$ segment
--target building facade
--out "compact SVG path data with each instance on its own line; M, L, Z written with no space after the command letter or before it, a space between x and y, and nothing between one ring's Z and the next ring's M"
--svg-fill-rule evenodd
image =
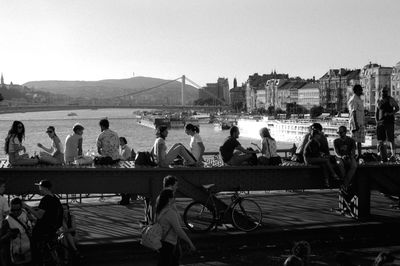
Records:
M320 104L320 97L319 82L314 80L313 82L307 82L303 87L299 88L298 93L298 100L297 104L302 106L309 110L310 109L314 106L319 106Z
M205 87L199 90L199 98L202 99L207 99L211 98L218 99L226 104L230 104L230 103L229 83L227 78L218 78L217 83L207 83Z
M386 87L391 89L391 82L393 67L382 67L381 65L369 63L361 70L360 75L360 84L363 88L364 96L364 103L365 109L371 112L375 111L376 102L382 89L382 88Z
M398 62L393 68L391 78L391 95L399 104L400 100L400 62Z
M325 110L333 112L342 112L347 109L348 93L349 84L358 83L360 70L350 70L341 68L339 69L331 69L319 79L320 97L320 104Z
M233 109L237 112L244 110L246 107L246 85L244 84L243 83L241 87L235 87L230 90L230 95L231 105Z

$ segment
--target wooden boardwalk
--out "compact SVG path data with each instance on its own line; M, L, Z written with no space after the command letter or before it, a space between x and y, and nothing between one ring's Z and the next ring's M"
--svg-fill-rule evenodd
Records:
M293 230L303 230L319 228L325 229L330 228L339 229L368 224L383 225L395 222L400 223L400 211L390 207L394 202L377 192L372 192L371 209L371 219L367 222L360 222L337 213L333 209L338 207L338 190L308 190L289 192L280 191L268 192L257 192L251 195L260 205L263 211L263 226L257 230L257 234L267 234L273 232L285 232ZM123 206L116 204L120 197L114 197L100 201L96 199L87 200L83 203L70 203L72 212L76 217L80 244L85 245L107 244L138 241L140 234L139 221L143 219L143 205L141 201L136 201L127 206ZM182 212L191 199L177 199L178 209ZM234 229L218 230L217 235L222 236L232 234L240 234ZM194 239L212 237L212 233L197 235L191 234Z

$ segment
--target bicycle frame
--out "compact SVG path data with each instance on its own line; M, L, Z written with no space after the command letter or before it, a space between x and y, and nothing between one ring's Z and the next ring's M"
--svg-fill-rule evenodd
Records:
M230 202L224 210L218 210L218 209L214 200L214 197L218 199L216 195L217 194L210 191L209 190L209 195L206 202L205 206L212 206L212 211L214 211L215 215L215 217L214 224L223 221L223 220L227 213L231 210L233 205L242 200L243 198L244 197L240 196L238 191L235 191L233 195L230 196ZM211 203L211 205L208 204Z

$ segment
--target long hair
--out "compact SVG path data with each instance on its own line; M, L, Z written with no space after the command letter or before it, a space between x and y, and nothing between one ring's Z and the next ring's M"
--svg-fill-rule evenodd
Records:
M185 125L185 129L191 131L196 132L194 133L199 133L199 127L196 126L190 123L189 123Z
M156 214L160 214L161 211L167 206L170 199L173 198L173 191L170 189L163 189L160 194L158 200L158 201L156 204Z
M265 137L272 140L276 140L270 135L269 129L265 127L261 129L260 130L260 135L263 137Z
M25 138L25 129L23 123L19 121L14 121L11 127L5 140L5 144L4 149L6 154L10 153L9 152L9 144L11 140L11 138L13 138L17 137L20 142ZM22 130L20 134L18 131L18 126L21 125L22 125Z
M70 208L68 203L63 203L62 206L65 206L68 211L67 218L67 227L70 228L72 227L72 219L70 211Z
M162 137L162 133L168 129L168 127L164 125L160 125L162 126L157 127L156 134L157 137L160 137L164 139L166 138L163 136Z

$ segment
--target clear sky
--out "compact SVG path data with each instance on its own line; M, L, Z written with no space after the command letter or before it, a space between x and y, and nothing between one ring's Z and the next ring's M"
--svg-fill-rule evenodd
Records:
M170 79L174 79L184 74L200 85L216 81L218 77L227 77L231 85L235 76L239 85L254 73L265 74L274 69L278 72L305 78L320 77L330 68L361 68L371 61L386 66L393 66L400 61L400 0L220 0L10 0L0 0L0 69L7 83L21 84L36 80L91 80L129 78L134 75Z

